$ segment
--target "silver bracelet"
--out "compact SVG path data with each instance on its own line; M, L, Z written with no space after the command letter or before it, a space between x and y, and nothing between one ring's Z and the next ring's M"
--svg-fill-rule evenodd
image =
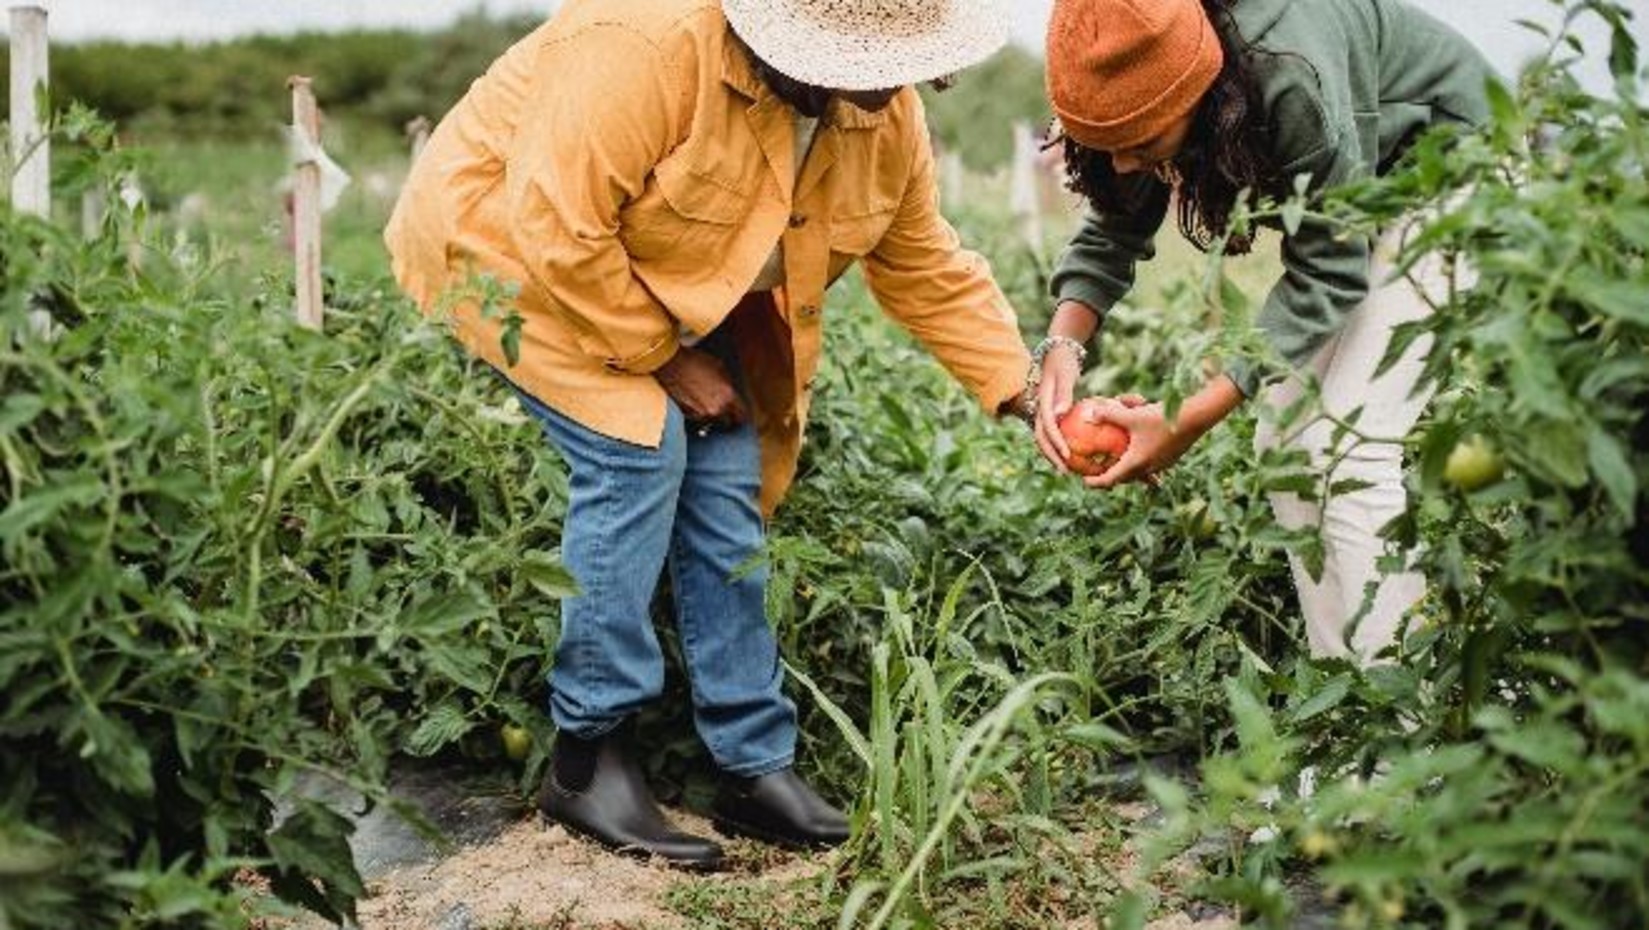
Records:
M1059 335L1049 335L1039 342L1031 354L1033 365L1039 369L1046 355L1053 349L1061 346L1070 348L1076 355L1079 365L1085 362L1088 354L1086 347L1079 341L1070 337Z
M1076 354L1079 367L1085 362L1088 354L1087 350L1081 342L1070 337L1057 335L1050 335L1041 340L1031 352L1031 363L1027 378L1027 388L1034 392L1040 385L1044 360L1047 354L1056 347L1068 347Z
M1040 385L1044 360L1046 356L1053 348L1063 346L1072 349L1076 355L1079 367L1085 362L1088 354L1087 350L1081 342L1070 337L1058 335L1049 335L1039 342L1031 353L1031 361L1023 394L1023 409L1027 411L1026 420L1028 424L1034 425L1038 405Z

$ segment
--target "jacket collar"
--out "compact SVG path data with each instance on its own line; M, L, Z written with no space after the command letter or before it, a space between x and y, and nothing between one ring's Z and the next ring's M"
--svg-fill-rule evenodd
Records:
M752 64L729 26L724 33L722 42L723 60L722 76L725 83L741 95L753 102L758 102L771 93L756 73Z

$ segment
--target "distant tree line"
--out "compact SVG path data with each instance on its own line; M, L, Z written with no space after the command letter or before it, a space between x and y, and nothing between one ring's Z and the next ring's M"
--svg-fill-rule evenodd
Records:
M323 107L333 116L345 115L397 128L416 115L438 116L453 104L496 55L538 24L531 18L495 18L471 12L440 33L384 30L249 37L228 42L145 44L114 42L54 43L51 54L53 102L82 101L138 137L151 132L240 134L259 131L290 120L290 98L284 93L285 79L294 73L313 76ZM8 69L0 64L0 81L7 80ZM0 43L0 62L8 55Z
M253 37L209 44L96 42L54 45L51 55L53 98L58 105L74 100L91 106L139 139L148 134L250 134L289 120L289 99L283 91L287 75L302 73L314 78L321 103L331 117L352 119L398 131L408 119L421 115L437 118L448 110L496 56L539 24L535 17L496 17L473 11L440 32L382 30ZM963 76L957 87L943 94L926 93L935 137L978 170L999 166L1012 154L1009 128L1014 120L1046 120L1040 59L1021 48L1013 47ZM0 40L0 87L8 78L6 43Z

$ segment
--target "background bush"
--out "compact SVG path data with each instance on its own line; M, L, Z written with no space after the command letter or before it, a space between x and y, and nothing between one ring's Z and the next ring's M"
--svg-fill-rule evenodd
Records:
M439 119L498 55L541 23L532 16L493 17L477 10L460 16L450 27L436 31L382 30L266 36L198 44L158 44L102 41L54 45L51 58L53 98L61 105L76 101L97 111L133 138L148 141L185 136L244 136L266 134L290 121L290 100L284 89L288 75L305 74L314 78L317 97L329 120L355 126L366 132L400 134L406 122L417 116ZM1011 124L1025 119L1039 126L1047 121L1040 57L1014 45L982 65L963 73L956 93L927 94L935 136L977 170L993 170L1006 164L1012 154ZM9 81L9 46L0 41L0 89Z

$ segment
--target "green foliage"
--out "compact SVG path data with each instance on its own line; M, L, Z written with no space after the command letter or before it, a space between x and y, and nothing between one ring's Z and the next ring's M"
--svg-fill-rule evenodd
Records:
M1012 126L1017 122L1027 122L1039 129L1047 124L1052 116L1045 99L1043 62L1040 55L1014 43L983 63L957 75L956 87L939 94L924 86L923 94L934 139L942 147L960 154L965 165L976 171L992 171L1006 166L1013 156Z
M1045 673L1019 681L1002 666L979 660L959 632L972 618L957 615L969 582L966 574L947 592L934 617L919 621L888 592L889 637L873 649L869 730L863 734L800 673L796 673L841 728L870 775L856 816L854 852L861 876L845 902L839 924L883 927L897 914L928 920L935 901L947 901L944 885L965 875L967 881L1023 869L1024 861L1012 855L977 862L957 848L956 835L980 844L987 829L1013 832L1015 844L1027 850L1048 832L1048 769L1053 746L1034 719L1037 709L1063 706L1081 681L1067 674ZM1098 742L1126 746L1126 740L1101 724L1086 723L1081 732L1108 737ZM1026 766L1043 776L1023 784L1013 775ZM998 803L1011 815L989 818ZM1030 731L1024 741L1015 738L1022 729Z
M173 267L156 251L136 274L114 232L132 235L141 217L113 219L104 238L85 245L36 220L0 215L0 648L0 917L12 927L246 926L250 891L234 877L261 872L281 897L331 917L349 913L362 888L346 846L351 825L336 812L291 794L301 772L323 771L382 801L379 780L392 753L464 752L497 760L497 720L546 731L536 700L543 642L553 635L554 601L571 587L554 554L562 480L541 454L543 444L501 384L465 363L405 303L374 287L334 289L327 334L313 334L290 323L290 287L278 283L263 308L216 297L210 268Z
M181 133L248 136L290 121L289 100L283 89L289 74L313 76L319 100L329 117L397 132L413 117L440 118L503 51L540 24L533 16L494 18L477 9L440 31L375 30L254 37L202 44L139 44L105 41L58 45L52 49L53 98L62 103L79 102L149 139ZM1040 127L1048 121L1040 56L1016 44L960 76L956 90L941 95L924 90L935 138L975 170L988 171L1003 167L1012 155L1011 125L1021 120ZM7 79L7 49L0 42L0 89Z
M800 891L714 882L677 888L671 903L703 926L923 926L1061 927L1109 914L1115 926L1138 926L1188 893L1238 908L1254 924L1286 927L1318 892L1348 927L1607 926L1644 924L1648 764L1649 366L1649 142L1624 46L1611 54L1627 93L1604 102L1580 96L1559 70L1535 73L1519 93L1498 95L1490 134L1421 142L1408 171L1353 192L1332 214L1361 232L1429 208L1435 217L1410 251L1460 257L1478 280L1405 338L1432 337L1439 395L1412 446L1414 512L1390 532L1422 547L1434 593L1398 656L1369 672L1305 659L1284 553L1313 557L1321 542L1274 526L1268 491L1322 492L1285 453L1254 454L1251 422L1239 417L1204 439L1159 490L1093 494L1046 471L1017 423L992 423L849 281L835 292L799 484L771 527L769 607L803 707L803 762L853 808L858 834L834 871ZM288 325L289 281L264 271L227 282L210 235L195 256L149 237L143 273L128 270L119 237L150 235L156 219L117 211L92 245L8 215L0 230L0 907L15 926L246 926L244 875L262 871L292 900L340 912L359 891L337 813L289 796L298 772L327 770L371 795L390 753L466 752L498 761L494 724L514 720L546 744L539 679L566 579L553 553L565 480L507 394L381 286L336 276L325 338ZM1275 266L1244 280L1217 256L1169 268L1167 286L1115 311L1087 390L1179 398L1201 378L1200 358L1256 352L1251 300ZM986 202L956 216L967 241L991 256L1031 338L1041 334L1044 271ZM695 799L706 764L689 724L686 682L672 676L667 699L644 720L652 773ZM1144 847L1146 869L1172 860L1168 876L1123 874L1122 830L1104 811L1115 797L1149 796L1163 813ZM142 153L107 155L109 135L81 112L58 123L81 143L69 172L80 186L104 185ZM1463 436L1483 436L1506 456L1506 477L1467 494L1442 479L1448 455ZM375 219L357 203L328 229L362 267L378 267ZM182 170L234 190L249 149L212 149ZM986 94L981 71L933 104L940 139L969 142L945 108ZM360 88L380 79L379 52L362 52ZM40 339L32 312L49 312L61 333Z
M1649 478L1649 326L1649 129L1626 32L1617 28L1613 55L1620 87L1614 100L1583 96L1561 67L1534 68L1517 96L1497 89L1493 131L1479 136L1429 138L1412 153L1410 169L1348 193L1337 214L1357 230L1397 222L1418 209L1432 216L1404 258L1440 255L1456 267L1458 288L1399 342L1426 336L1435 341L1427 372L1441 390L1415 447L1414 512L1390 529L1397 539L1425 544L1422 566L1437 587L1398 659L1365 675L1298 662L1286 675L1250 664L1231 696L1236 744L1203 763L1201 796L1164 788L1161 797L1171 813L1164 854L1202 837L1226 840L1230 853L1206 893L1244 907L1266 926L1287 926L1293 905L1283 877L1308 866L1339 905L1347 927L1594 927L1639 926L1649 919L1649 841L1640 827L1649 804L1649 524L1643 485ZM1479 490L1464 491L1444 479L1445 462L1461 440L1476 434L1506 452L1508 476ZM1613 4L1574 4L1573 12L1621 13Z
M1238 671L1244 654L1278 658L1292 648L1283 535L1271 527L1263 492L1286 468L1254 470L1245 427L1210 437L1155 498L1136 490L1097 496L1045 470L1018 423L991 423L908 338L889 329L854 281L835 296L800 482L774 524L770 610L804 693L806 758L859 800L842 907L881 925L1032 926L1080 918L1119 891L1119 879L1092 855L1095 832L1116 835L1102 824L1087 824L1096 790L1130 790L1117 768L1136 766L1142 756L1193 757L1215 739L1225 700L1217 681ZM1178 287L1165 310L1117 312L1114 345L1089 386L1122 383L1156 394L1168 388L1165 352L1210 309L1200 288ZM1030 308L1039 300L1035 276L1015 277L1015 302Z

